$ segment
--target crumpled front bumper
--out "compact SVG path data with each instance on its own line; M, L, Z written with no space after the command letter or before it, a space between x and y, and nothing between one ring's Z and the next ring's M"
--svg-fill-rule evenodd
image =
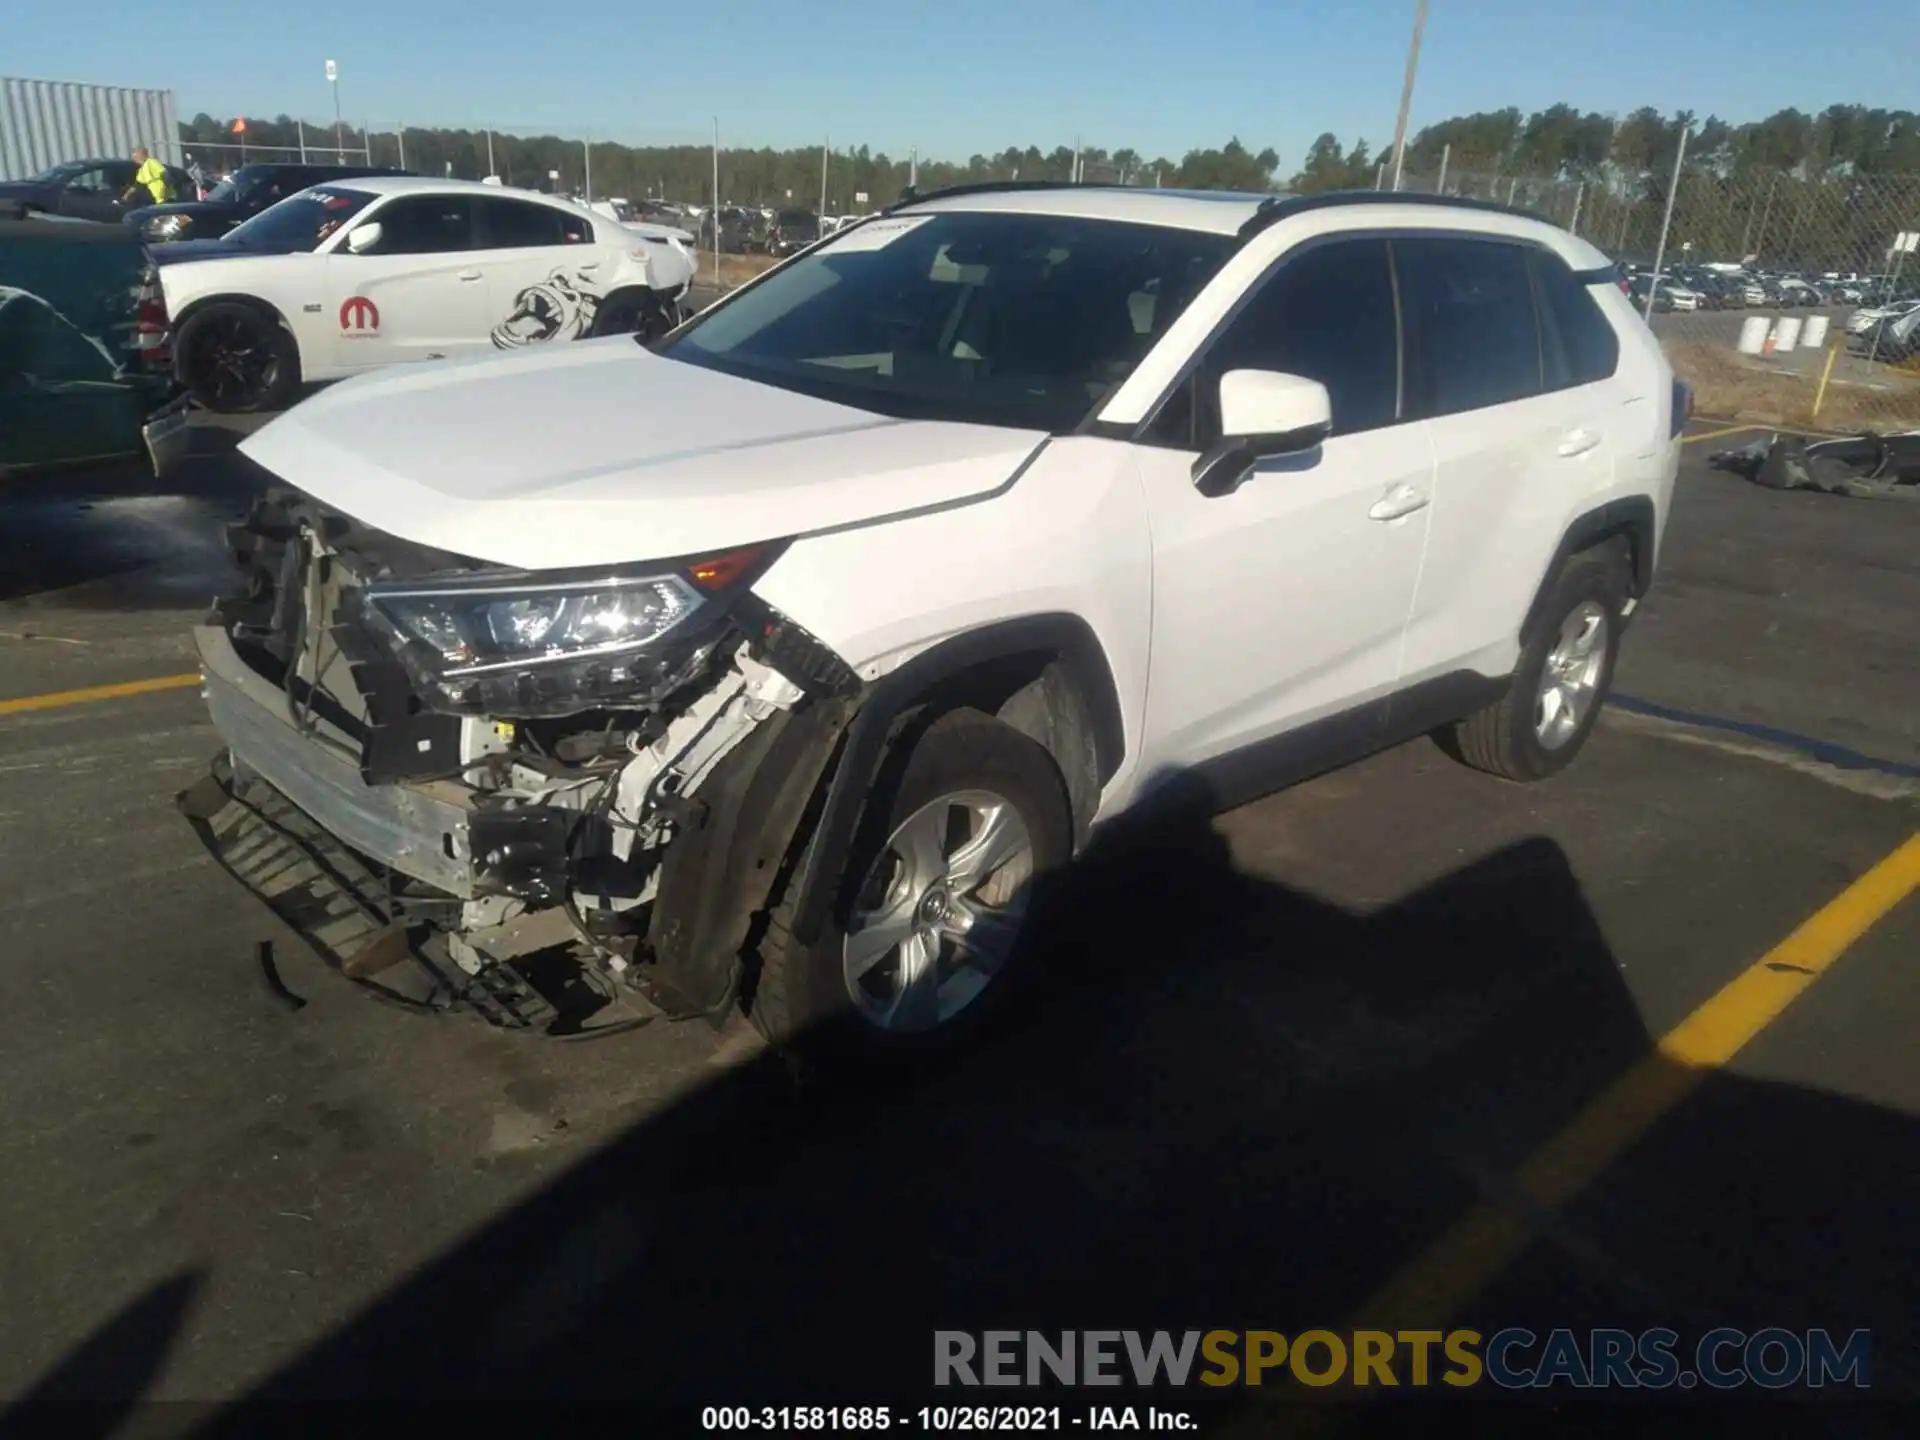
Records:
M207 703L214 725L228 745L235 780L261 779L341 844L387 868L465 900L477 892L471 846L476 790L453 781L371 785L362 778L356 740L320 716L311 717L305 730L295 724L286 693L248 666L220 626L202 625L194 629Z

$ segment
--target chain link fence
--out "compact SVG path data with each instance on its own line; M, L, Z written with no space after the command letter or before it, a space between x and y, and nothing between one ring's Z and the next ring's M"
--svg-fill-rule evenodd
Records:
M1664 238L1669 179L1651 176L1581 182L1482 173L1403 174L1401 189L1488 199L1528 209L1580 235L1635 271L1634 301L1649 317L1678 372L1693 384L1701 414L1792 427L1849 431L1920 429L1920 256L1906 248L1920 240L1920 174L1808 176L1784 170L1729 176L1683 171Z

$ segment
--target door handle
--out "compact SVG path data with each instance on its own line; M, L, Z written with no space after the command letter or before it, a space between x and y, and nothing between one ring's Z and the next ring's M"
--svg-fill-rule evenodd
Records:
M1596 447L1601 442L1601 435L1596 431L1581 428L1566 432L1557 447L1557 454L1564 458L1575 457Z
M592 271L598 269L600 262L594 261L589 261L578 264L575 268L580 271Z
M1430 502L1430 495L1413 486L1404 484L1393 487L1372 506L1368 512L1369 518L1378 521L1393 521L1404 517L1426 507Z
M482 279L482 272L478 270L467 270L458 272L457 277L461 282L472 282Z

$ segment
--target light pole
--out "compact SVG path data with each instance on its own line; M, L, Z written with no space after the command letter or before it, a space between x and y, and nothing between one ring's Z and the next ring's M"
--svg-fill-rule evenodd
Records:
M328 58L325 62L325 74L332 91L336 120L336 163L344 163L344 154L341 115L337 84L337 66L334 60Z
M1401 187L1405 137L1417 70L1419 52L1427 8L1427 0L1416 0L1416 11L1393 142L1393 190L1397 192Z

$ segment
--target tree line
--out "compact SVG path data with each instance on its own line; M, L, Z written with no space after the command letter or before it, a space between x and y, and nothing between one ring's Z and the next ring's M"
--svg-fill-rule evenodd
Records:
M1663 193L1683 131L1687 136L1686 173L1732 180L1772 171L1816 183L1879 175L1920 173L1920 113L1836 104L1815 115L1792 109L1739 125L1683 110L1670 115L1646 106L1620 119L1560 104L1528 115L1514 108L1453 117L1421 128L1407 144L1406 171L1431 178L1445 161L1451 172L1608 186L1616 195L1655 198ZM578 193L590 182L594 195L709 203L714 191L714 153L705 145L631 146L563 137L410 126L401 134L345 127L339 147L416 173L476 179L493 172L513 186ZM1308 149L1298 170L1283 176L1280 156L1271 146L1254 151L1236 137L1218 148L1188 150L1177 160L1127 148L1015 147L958 161L923 158L916 166L919 189L993 180L1083 180L1131 185L1305 193L1373 185L1391 151L1324 132ZM723 148L718 155L721 203L819 206L825 167L826 208L831 214L873 208L896 199L916 169L910 159L860 147ZM335 127L247 116L244 158L231 122L202 113L180 126L183 147L210 169L229 170L243 159L285 158L297 153L303 130L308 157L328 161L335 155Z

